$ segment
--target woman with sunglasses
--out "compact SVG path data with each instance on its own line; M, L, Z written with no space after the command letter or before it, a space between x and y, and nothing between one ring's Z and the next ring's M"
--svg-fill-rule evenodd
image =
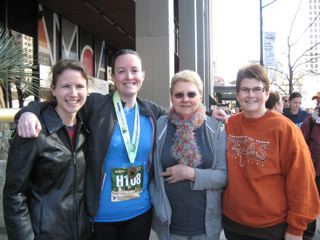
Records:
M157 122L156 147L154 155L154 177L151 181L149 186L152 202L154 206L153 227L161 240L185 239L200 240L219 240L221 228L221 195L227 181L227 176L225 156L226 142L224 127L223 123L205 115L205 111L201 103L203 90L203 85L199 75L191 70L185 70L175 74L172 79L170 91L172 106L167 116L160 117Z

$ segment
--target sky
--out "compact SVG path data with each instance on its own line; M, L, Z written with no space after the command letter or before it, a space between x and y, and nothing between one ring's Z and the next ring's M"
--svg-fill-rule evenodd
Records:
M214 35L213 40L214 50L215 74L225 79L226 83L235 79L238 69L252 61L259 61L260 57L260 29L259 0L215 0L214 7L215 5L214 16L213 31ZM263 9L263 19L264 23L263 28L264 31L276 32L276 55L280 58L282 53L286 50L285 43L285 39L287 35L293 15L299 3L299 0L278 0ZM272 0L263 0L263 5L269 4ZM303 25L297 24L294 29L301 29ZM300 17L297 22L301 23Z
M260 25L259 0L214 0L213 47L215 67L215 75L221 77L225 80L225 85L230 85L230 82L235 80L237 72L239 69L252 61L259 61L260 57ZM275 57L285 64L285 53L287 50L286 41L294 15L299 6L300 0L278 0L273 3L263 8L263 32L275 32ZM306 17L308 10L308 0L302 0L302 4L294 26L292 39L296 39L305 30L308 25L308 17ZM320 90L320 80L306 82L301 92L303 96L303 107L312 107L314 104L311 98L315 93L315 83L318 87L316 87ZM293 56L298 56L305 48L307 38L302 38L292 52ZM264 6L273 1L271 0L263 0L262 5Z

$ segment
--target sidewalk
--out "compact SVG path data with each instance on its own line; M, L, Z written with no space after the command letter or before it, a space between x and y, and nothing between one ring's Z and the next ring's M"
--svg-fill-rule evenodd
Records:
M311 239L314 240L320 240L320 218L319 216L317 223L317 230L315 236ZM152 230L151 233L149 240L158 240L157 236L156 235ZM222 231L220 238L220 240L226 240L226 239L223 232Z
M315 237L311 240L320 240L320 219L319 217L317 227L317 231ZM7 240L7 237L5 233L5 229L0 228L0 239L3 240ZM158 239L154 232L152 230L151 233L149 240L158 240ZM220 238L220 240L226 240L226 239L223 232L222 231Z
M8 238L7 237L5 228L1 227L0 228L0 239L3 240L7 240Z

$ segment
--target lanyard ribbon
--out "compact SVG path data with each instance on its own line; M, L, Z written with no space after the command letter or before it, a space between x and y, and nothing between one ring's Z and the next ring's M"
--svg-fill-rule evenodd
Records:
M126 118L118 91L115 91L113 97L113 102L120 128L121 133L123 138L127 153L131 164L133 164L135 161L136 156L139 142L140 132L140 123L139 110L137 102L135 104L134 109L135 107L134 124L134 128L133 132L132 141L131 140Z

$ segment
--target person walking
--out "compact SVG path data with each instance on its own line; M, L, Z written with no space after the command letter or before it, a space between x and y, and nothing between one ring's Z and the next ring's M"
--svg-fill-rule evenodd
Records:
M54 240L58 239L65 240L87 240L90 236L90 229L85 207L84 190L84 181L86 162L84 155L85 142L88 132L78 111L85 103L87 96L88 78L85 66L76 60L63 60L56 63L52 69L52 80L49 104L43 110L40 115L40 120L42 129L38 138L22 138L15 134L9 151L6 172L6 179L3 192L3 206L6 229L9 240L28 240L39 239Z
M188 70L184 70L175 74L171 81L170 91L172 106L167 116L162 116L157 122L156 147L154 157L154 176L151 180L149 188L154 209L152 225L160 240L172 240L176 239L185 240L189 239L196 240L219 240L221 229L221 195L227 181L227 174L225 156L225 133L223 123L205 115L205 111L201 103L203 92L203 85L200 76L195 72Z
M283 115L284 115L292 121L299 127L300 127L305 119L308 115L308 112L305 111L301 109L302 95L298 92L292 92L289 97L289 108L287 108L283 109Z
M283 102L278 92L271 92L270 91L269 96L266 102L266 108L273 110L280 113L281 115L283 112Z
M311 100L316 100L316 107L312 114L306 118L301 126L301 130L308 146L310 151L313 163L314 168L316 173L315 180L317 187L319 195L320 193L320 103L320 92L318 92L317 95L313 96ZM311 239L315 234L316 230L316 226L317 220L315 220L309 224L304 234L304 240Z
M242 112L230 117L226 125L227 141L227 149L228 181L227 186L223 194L223 224L225 235L228 240L263 240L267 239L278 240L302 240L302 234L308 223L314 220L320 212L320 205L318 191L314 180L315 174L310 154L300 129L295 126L289 119L273 111L266 109L265 103L269 96L269 81L262 66L255 64L243 68L238 71L236 82L236 96L241 106Z
M289 96L287 95L283 95L285 96L282 96L283 105L283 109L285 109L290 107L289 102Z

